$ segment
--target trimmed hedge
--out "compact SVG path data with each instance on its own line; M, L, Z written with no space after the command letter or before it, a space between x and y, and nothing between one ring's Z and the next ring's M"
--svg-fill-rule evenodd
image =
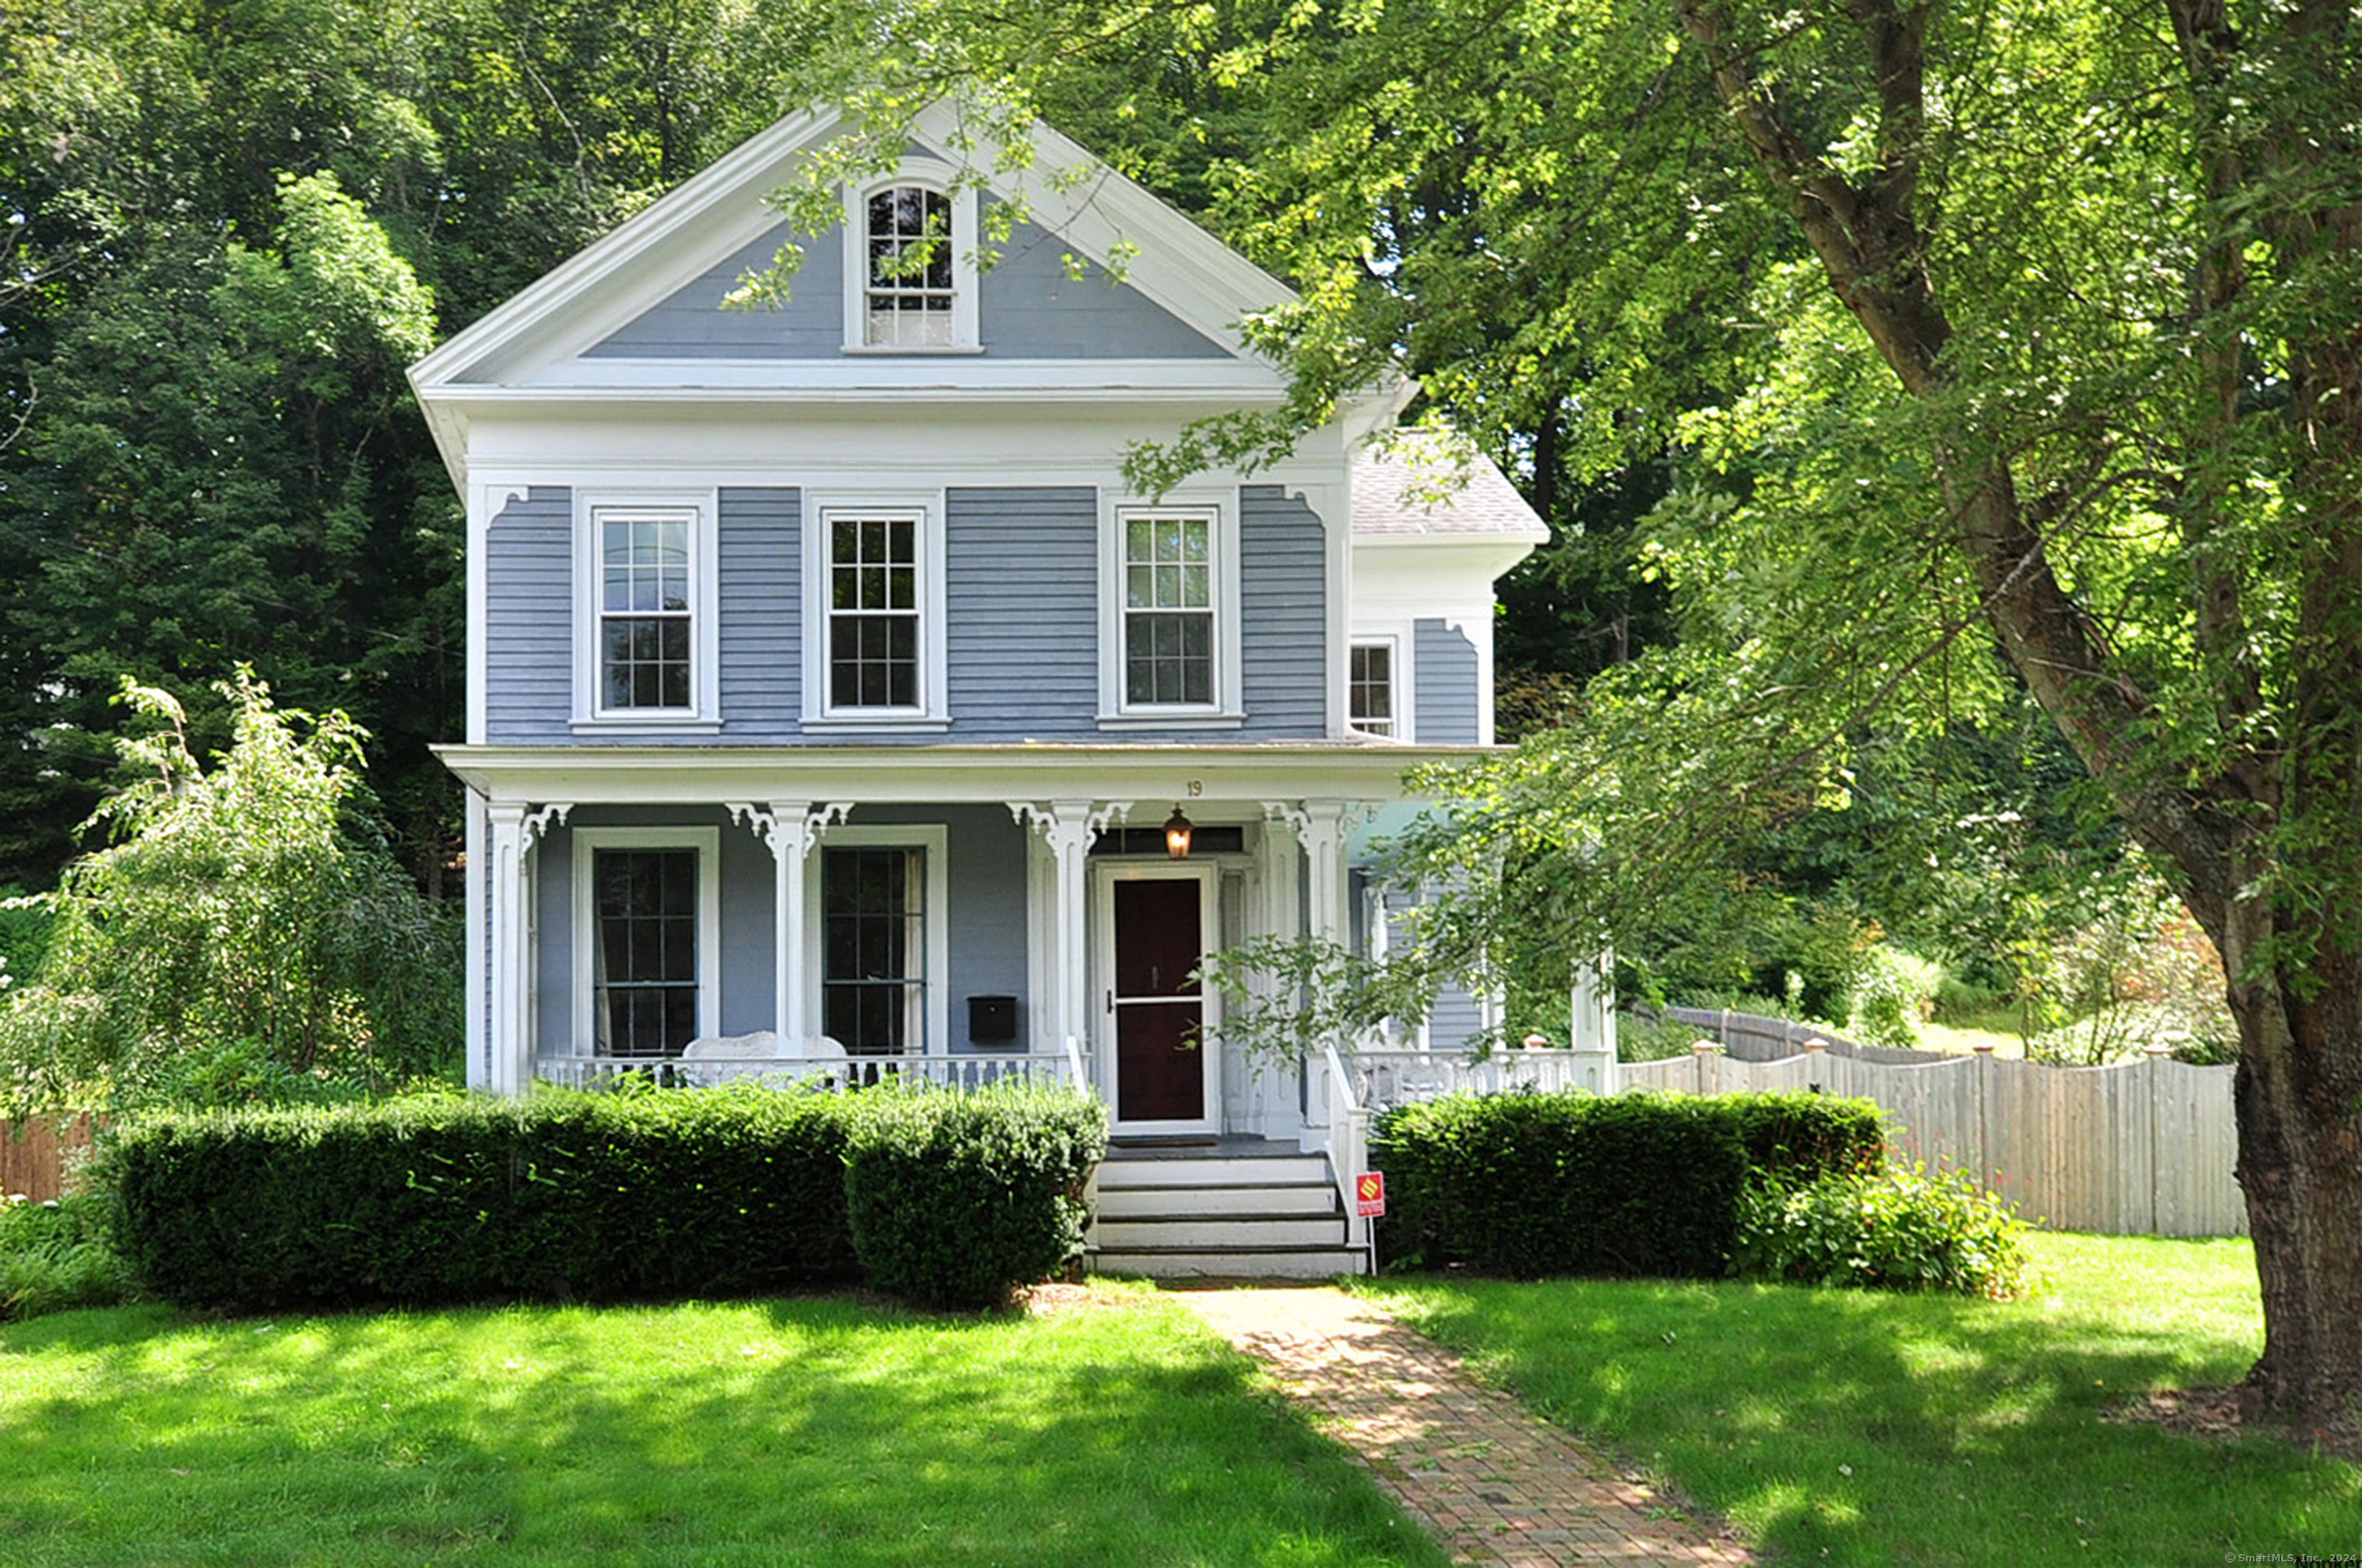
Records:
M1645 1094L1605 1098L1578 1092L1454 1096L1386 1112L1374 1129L1372 1163L1386 1172L1392 1212L1378 1231L1387 1259L1435 1268L1461 1263L1487 1273L1529 1278L1564 1275L1716 1277L1727 1273L1750 1169L1793 1184L1828 1172L1874 1168L1883 1151L1880 1111L1870 1102L1819 1096L1759 1095L1701 1098Z
M980 1307L1005 1300L1012 1287L1052 1276L1080 1254L1089 1211L1084 1188L1107 1147L1107 1111L1098 1101L1067 1091L1011 1083L968 1094L920 1092L862 1095L854 1125L844 1186L855 1250L872 1286L932 1306Z
M858 1273L845 1216L844 1169L852 1111L847 1100L742 1086L691 1093L595 1096L546 1091L518 1101L436 1096L361 1108L169 1115L122 1128L103 1175L116 1201L117 1242L143 1286L181 1305L252 1309L543 1296L601 1299L746 1293L850 1279Z

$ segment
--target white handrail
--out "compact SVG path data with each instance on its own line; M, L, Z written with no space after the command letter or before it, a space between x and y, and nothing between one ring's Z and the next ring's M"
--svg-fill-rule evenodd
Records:
M1327 1093L1331 1161L1347 1224L1348 1244L1359 1244L1366 1254L1365 1273L1375 1273L1374 1229L1358 1212L1358 1185L1367 1167L1368 1111L1352 1090L1352 1081L1333 1042L1322 1045L1328 1079Z
M1072 1083L1077 1090L1086 1093L1093 1093L1093 1087L1087 1077L1080 1043L1076 1036L1069 1034L1065 1037L1064 1044Z

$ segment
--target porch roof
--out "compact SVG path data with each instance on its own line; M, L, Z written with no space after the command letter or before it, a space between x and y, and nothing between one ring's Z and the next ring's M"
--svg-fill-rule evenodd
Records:
M1497 756L1497 748L1348 740L1208 745L1132 744L926 745L761 746L597 745L532 746L448 745L432 748L445 765L488 801L623 804L658 801L717 803L784 798L851 798L868 802L946 803L1075 799L1231 801L1330 798L1377 801L1421 798L1404 785L1405 773L1418 766Z

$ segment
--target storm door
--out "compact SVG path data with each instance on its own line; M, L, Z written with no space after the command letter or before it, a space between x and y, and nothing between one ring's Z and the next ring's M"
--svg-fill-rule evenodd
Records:
M1208 1131L1214 1127L1219 1081L1216 1051L1204 1041L1209 1000L1194 977L1211 938L1214 883L1211 876L1195 867L1108 867L1102 883L1104 1004L1112 1042L1115 1123L1137 1131Z

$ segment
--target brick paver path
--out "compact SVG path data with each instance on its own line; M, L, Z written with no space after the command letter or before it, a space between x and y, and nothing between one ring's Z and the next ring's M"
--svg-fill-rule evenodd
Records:
M1597 1452L1468 1376L1455 1356L1340 1290L1323 1287L1186 1290L1175 1294L1231 1342L1269 1364L1275 1376L1460 1562L1558 1568L1574 1564L1746 1564L1755 1561L1743 1548L1619 1472Z

